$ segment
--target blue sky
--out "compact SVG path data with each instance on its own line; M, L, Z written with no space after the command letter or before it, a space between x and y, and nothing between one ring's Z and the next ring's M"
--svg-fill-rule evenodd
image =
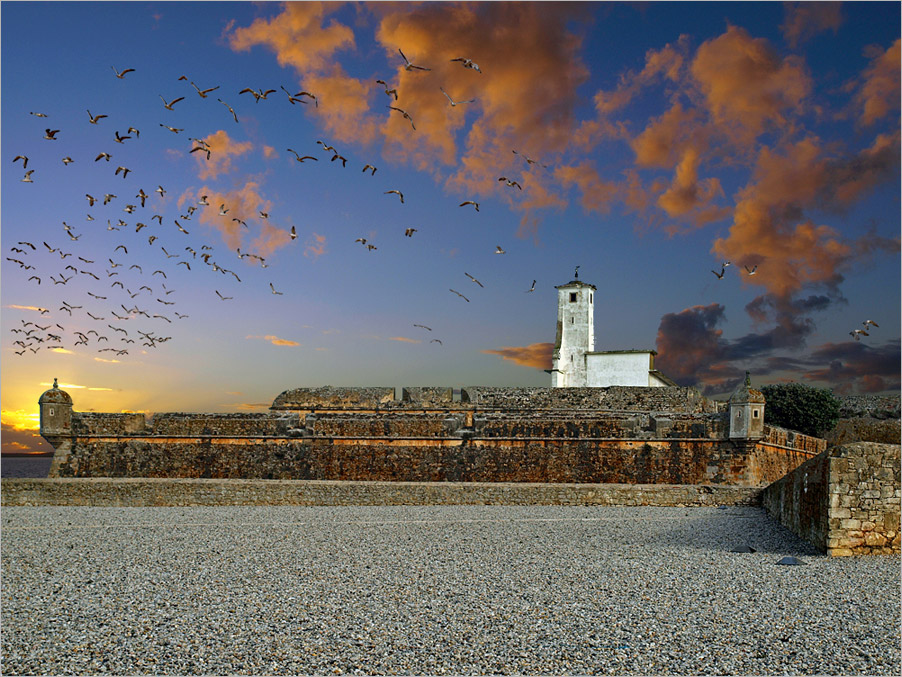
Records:
M568 282L579 264L581 279L596 284L596 349L656 348L662 372L713 395L729 392L748 368L756 384L795 380L849 392L887 392L899 388L899 3L399 3L2 3L2 287L4 432L34 425L37 397L56 376L84 411L262 411L287 387L328 385L550 385L546 368L556 319L556 285ZM879 323L857 341L849 334L867 318ZM429 70L406 71L401 53ZM259 101L242 89L277 90ZM298 162L288 148L317 159ZM450 59L471 58L480 71Z

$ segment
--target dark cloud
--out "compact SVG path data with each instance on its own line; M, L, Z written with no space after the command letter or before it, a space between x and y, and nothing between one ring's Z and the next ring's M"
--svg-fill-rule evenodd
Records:
M815 328L813 321L802 313L826 309L837 300L829 297L813 295L804 299L783 301L767 296L757 298L750 306L762 319L774 315L777 323L766 331L748 334L737 339L725 340L718 325L726 319L722 305L697 306L661 317L657 338L657 366L666 374L680 384L700 387L706 395L729 393L738 386L747 369L758 377L778 374L778 380L811 381L843 393L892 391L900 389L900 343L898 339L876 347L864 342L826 343L801 356L781 355L781 351L800 351Z

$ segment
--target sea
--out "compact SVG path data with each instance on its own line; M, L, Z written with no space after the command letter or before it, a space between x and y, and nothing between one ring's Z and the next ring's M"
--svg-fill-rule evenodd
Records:
M0 458L0 477L5 478L40 478L47 477L52 463L52 455L24 455L20 456L3 454Z

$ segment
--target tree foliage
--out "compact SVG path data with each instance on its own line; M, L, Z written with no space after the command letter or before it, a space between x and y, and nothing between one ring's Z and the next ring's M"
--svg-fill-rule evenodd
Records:
M839 418L840 402L829 389L814 387L798 383L789 383L763 386L761 390L766 400L765 411L765 423L798 431L807 435L822 436L834 428Z

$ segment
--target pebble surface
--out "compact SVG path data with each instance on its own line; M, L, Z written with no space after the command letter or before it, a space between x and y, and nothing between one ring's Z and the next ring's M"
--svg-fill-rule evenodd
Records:
M827 558L753 507L703 508L516 506L409 507L199 507L145 508L3 507L2 514L2 674L570 674L667 675L900 674L900 566L898 557ZM805 566L777 566L786 555L804 561ZM755 553L731 552L742 544L754 547Z

